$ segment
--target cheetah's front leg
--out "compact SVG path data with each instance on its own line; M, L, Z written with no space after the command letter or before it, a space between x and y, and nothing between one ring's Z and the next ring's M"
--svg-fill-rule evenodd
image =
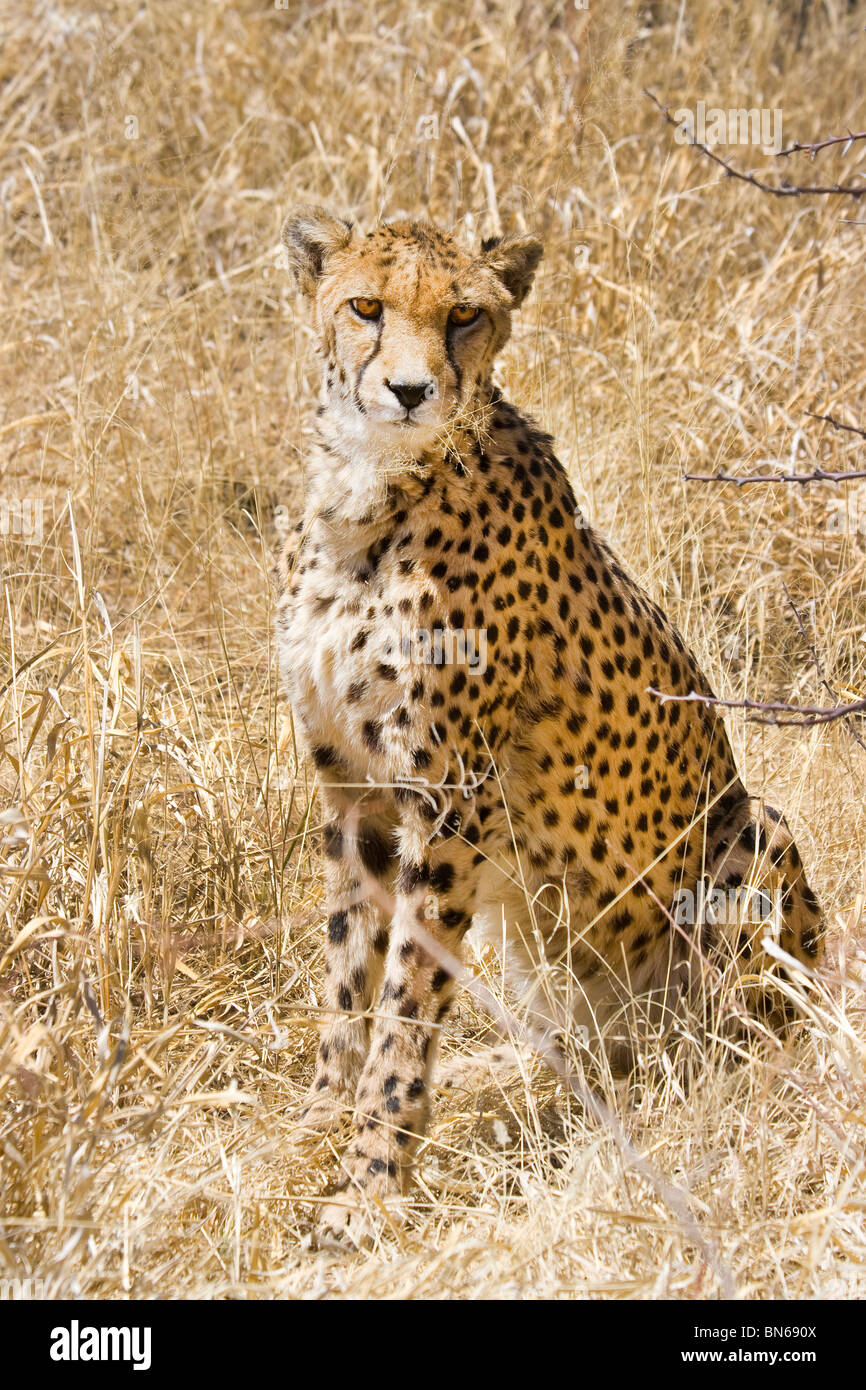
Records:
M370 1051L358 1086L353 1137L342 1164L346 1176L340 1186L341 1201L324 1208L319 1231L328 1236L346 1236L358 1244L377 1223L377 1208L402 1192L409 1161L424 1132L428 1116L430 1081L441 1025L449 1007L454 987L452 975L443 961L459 955L462 939L472 920L473 902L469 854L452 846L401 872L402 889L396 897L383 988L374 1023Z
M337 819L326 829L325 840L327 902L329 907L325 947L326 959L323 1003L328 1015L317 1055L314 1078L290 1142L296 1147L315 1143L340 1122L341 1116L351 1110L369 1045L369 1020L362 1016L371 1006L380 987L387 943L387 929L381 908L366 896L366 875L373 871L377 876L388 872L391 842L391 827L377 818L366 818L352 835L345 834L345 823Z

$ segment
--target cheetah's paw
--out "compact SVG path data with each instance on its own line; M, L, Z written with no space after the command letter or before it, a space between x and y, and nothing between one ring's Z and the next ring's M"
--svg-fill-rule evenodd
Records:
M352 1102L332 1094L325 1097L319 1096L306 1102L300 1111L288 1138L288 1148L290 1152L312 1152L328 1146L340 1136L342 1130L346 1128L352 1112Z
M399 1227L399 1218L395 1209L399 1203L399 1196L393 1194L387 1198L373 1197L365 1193L355 1192L350 1188L322 1208L316 1227L316 1242L320 1249L335 1248L356 1250L372 1248L386 1230L396 1234Z

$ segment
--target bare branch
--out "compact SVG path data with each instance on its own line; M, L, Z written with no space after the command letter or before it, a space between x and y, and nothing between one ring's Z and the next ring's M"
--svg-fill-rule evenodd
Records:
M832 425L834 428L855 433L866 440L866 429L843 422L836 419L831 415L827 414L820 414L806 410L806 415L816 419L825 421Z
M848 133L841 136L832 136L821 141L810 143L796 142L790 146L777 152L777 157L785 157L797 152L808 152L814 157L819 151L827 147L840 144L850 145L857 141L866 139L866 132Z
M785 197L809 195L841 195L859 199L866 196L866 182L862 186L840 185L825 186L817 185L796 185L785 182L778 185L767 184L751 174L744 173L736 168L705 145L690 137L688 143L699 150L713 162L723 169L728 176L752 185L761 191L777 197ZM667 123L678 129L682 128L681 123L676 120L654 94L647 89L643 89L646 96L658 107Z
M714 483L732 483L739 487L748 484L797 484L804 485L816 482L841 483L866 479L866 470L855 470L843 472L830 472L818 468L811 473L798 474L794 473L746 475L741 476L724 473L720 471L714 474L704 475L683 474L684 480Z
M787 727L811 727L843 719L866 710L866 698L835 707L799 706L784 702L759 702L747 698L739 700L728 700L693 692L683 696L663 692L653 687L648 687L647 692L659 698L663 704L672 701L685 703L695 702L710 706L756 712L764 717L753 717L746 722ZM781 713L793 714L794 718L785 719L777 717Z
M855 470L840 472L827 471L819 467L810 473L794 473L739 475L726 474L720 471L710 475L684 474L685 481L715 482L729 482L739 487L749 483L767 484L788 483L803 485L815 482L827 482L835 484L866 479L866 471ZM806 411L806 416L827 422L836 429L848 431L866 439L866 430L858 426L851 425L836 419L832 415Z

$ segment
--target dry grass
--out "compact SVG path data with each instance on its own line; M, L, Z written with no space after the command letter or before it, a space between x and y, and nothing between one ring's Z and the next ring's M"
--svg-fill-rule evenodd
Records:
M440 1098L406 1224L366 1254L315 1253L307 1233L329 1166L290 1159L284 1144L311 1068L321 967L317 797L309 770L297 761L271 658L269 571L285 512L297 512L314 377L306 325L278 261L278 223L293 201L312 197L365 218L423 209L450 226L526 225L543 233L548 253L502 370L505 388L554 432L581 499L655 597L673 613L724 695L827 701L782 586L801 608L831 686L851 698L866 691L866 487L738 490L683 483L684 471L749 470L761 459L862 468L863 444L804 416L810 408L866 423L865 261L862 205L838 200L773 200L729 181L674 139L640 90L647 85L672 104L783 107L786 143L861 125L863 4L644 3L489 0L368 3L110 0L98 6L6 0L0 61L0 214L5 245L0 352L2 502L42 501L43 539L0 538L4 577L0 630L0 1165L0 1277L38 1276L51 1296L713 1297L720 1286L675 1217L540 1063ZM692 1211L746 1297L864 1296L866 1069L862 924L866 875L866 757L846 728L764 730L729 719L748 785L786 807L832 929L821 983L804 993L802 1028L785 1048L755 1037L735 1064L721 1044L696 1052L688 1095L664 1062L609 1097L635 1146L688 1194ZM471 1054L489 1022L464 996L445 1054ZM818 156L825 178L864 167L857 149ZM742 165L780 173L758 150L737 150ZM500 991L495 961L471 962Z

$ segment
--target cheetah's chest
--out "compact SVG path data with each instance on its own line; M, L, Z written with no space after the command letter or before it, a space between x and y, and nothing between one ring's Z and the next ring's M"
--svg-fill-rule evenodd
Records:
M322 740L339 749L348 763L363 762L356 727L361 716L386 717L404 698L398 622L394 619L401 601L405 610L413 606L408 586L390 574L387 566L372 584L369 578L355 578L345 565L318 553L315 567L306 570L283 603L279 628L279 650L284 683L295 714L310 740ZM395 666L399 669L396 681L390 674Z

